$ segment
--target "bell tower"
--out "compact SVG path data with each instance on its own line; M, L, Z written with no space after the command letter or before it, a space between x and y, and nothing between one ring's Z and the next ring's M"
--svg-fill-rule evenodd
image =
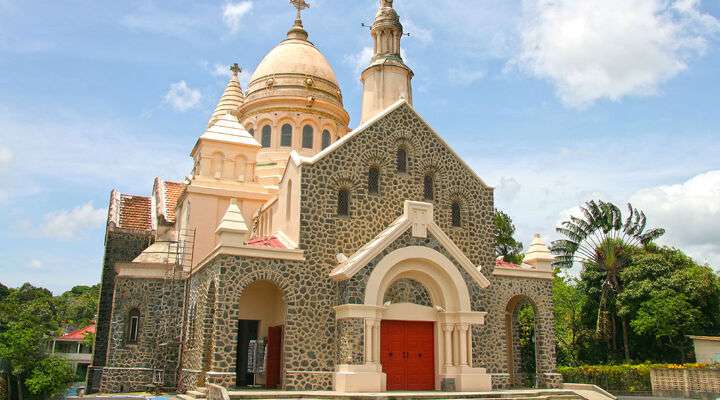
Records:
M374 43L374 52L370 65L360 74L363 85L362 113L361 124L372 118L400 99L405 99L412 105L412 91L411 80L413 76L413 72L403 61L401 54L401 39L403 35L403 29L397 13L393 7L393 0L380 0L380 5L374 21L371 27L371 33Z

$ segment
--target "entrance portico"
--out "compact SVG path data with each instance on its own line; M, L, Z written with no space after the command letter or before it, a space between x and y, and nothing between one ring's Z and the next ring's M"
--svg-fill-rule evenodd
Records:
M460 265L456 266L447 256L435 249L423 246L405 246L386 254L374 267L365 284L363 304L345 304L335 307L336 319L341 327L362 320L362 353L362 362L355 360L337 365L334 380L335 390L343 392L375 392L395 389L410 390L436 390L481 391L491 389L491 380L485 369L473 367L472 326L484 324L485 312L472 311L469 291L461 269L481 287L487 287L488 282L432 220L432 204L406 201L404 215L366 246L335 269L331 275L338 280L348 279L364 267L363 260L369 260L407 230L412 230L412 236L427 238L430 233ZM391 286L401 280L412 280L426 289L431 305L416 304L410 301L394 303L385 300L385 296ZM421 369L432 368L433 373L429 385L424 374L402 373L403 369ZM391 359L389 353L394 353L393 365L382 365ZM430 366L427 360L428 351L432 354Z

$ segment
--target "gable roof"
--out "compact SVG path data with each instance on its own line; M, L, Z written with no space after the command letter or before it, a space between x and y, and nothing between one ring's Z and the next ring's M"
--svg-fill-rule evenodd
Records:
M342 261L330 272L330 277L338 281L350 279L373 259L410 228L414 237L426 237L429 231L434 237L448 252L456 261L462 269L466 271L475 282L483 288L487 287L491 284L480 271L482 266L475 266L459 248L442 230L433 220L433 205L429 203L418 202L406 200L404 206L404 213L374 238L359 249L354 254Z
M153 230L152 217L152 211L151 206L152 202L150 197L121 194L119 196L119 210L118 227L127 229L138 230Z
M305 157L297 155L290 158L297 164L313 164L315 163L342 146L394 111L405 106L425 125L440 142L465 168L469 170L474 177L484 186L491 189L494 189L486 183L452 148L427 122L405 99L401 99L391 105L382 112L370 119L323 150L311 157Z
M86 334L96 334L96 324L92 324L85 327L75 330L56 338L56 340L63 341L83 341Z

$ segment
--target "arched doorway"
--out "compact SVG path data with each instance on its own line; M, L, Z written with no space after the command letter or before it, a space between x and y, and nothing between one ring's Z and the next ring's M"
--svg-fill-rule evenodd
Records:
M199 378L198 386L205 386L208 372L211 371L212 364L213 344L213 339L216 295L215 283L213 281L208 288L202 323L202 345L201 372ZM194 324L196 322L190 322Z
M246 287L239 299L236 369L236 386L241 387L254 386L258 385L270 388L282 387L283 330L286 313L283 291L271 281L258 281Z
M394 279L387 288L383 297L383 303L387 311L380 323L380 361L387 378L387 390L434 390L436 386L436 369L435 354L436 342L436 317L431 294L427 288L419 281L401 274Z
M538 329L537 307L529 297L522 295L517 295L510 299L506 308L506 327L507 361L508 369L510 376L510 383L512 387L537 387L537 373L539 362L536 348Z

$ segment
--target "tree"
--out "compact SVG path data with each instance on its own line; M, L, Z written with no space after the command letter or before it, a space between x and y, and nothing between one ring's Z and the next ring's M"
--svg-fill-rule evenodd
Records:
M644 246L664 234L664 229L653 229L646 231L646 218L643 212L634 208L628 203L628 215L623 223L622 211L612 203L600 201L590 201L580 208L583 218L572 216L555 230L566 238L552 242L552 250L557 256L554 265L561 268L570 268L578 262L584 268L595 266L604 277L601 284L596 325L596 334L606 340L615 335L615 329L611 324L610 314L615 296L623 290L619 277L620 271L630 263L626 249L637 246ZM628 322L624 316L620 316L623 335L624 358L626 362L630 361Z
M683 333L696 331L699 326L702 315L701 311L695 308L689 303L684 295L665 290L655 293L651 299L642 303L635 318L631 323L632 328L640 335L646 335L654 337L657 342L666 344L679 352L682 364L686 362L687 342Z
M516 229L509 215L502 211L496 209L495 211L494 220L496 228L495 238L496 240L495 253L496 257L503 257L504 261L518 264L522 263L523 256L523 244L513 237Z
M577 279L565 278L556 273L553 282L553 300L556 344L558 364L563 365L579 365L580 361L580 343L588 334L587 330L582 323L583 308L587 300L586 294L578 288L578 284Z
M26 379L25 383L30 393L39 398L54 398L64 393L68 386L74 382L75 378L74 372L67 361L56 357L48 357L39 362L34 368L30 376Z
M720 331L720 280L711 267L698 264L680 250L668 247L659 247L651 244L641 249L634 249L630 252L631 264L620 274L625 288L617 298L618 313L623 315L629 320L637 341L641 346L639 352L643 359L659 361L684 361L692 348L688 335L717 335Z
M95 320L100 289L100 284L92 286L75 286L70 290L56 297L56 301L60 325L68 329L74 329L86 326Z

